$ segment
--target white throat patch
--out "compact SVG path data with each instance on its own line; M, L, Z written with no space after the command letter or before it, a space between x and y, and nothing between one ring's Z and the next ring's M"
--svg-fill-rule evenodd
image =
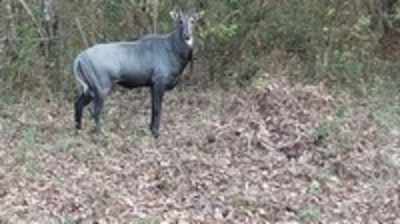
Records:
M189 40L185 40L186 44L191 47L193 47L194 43L194 39L192 36Z

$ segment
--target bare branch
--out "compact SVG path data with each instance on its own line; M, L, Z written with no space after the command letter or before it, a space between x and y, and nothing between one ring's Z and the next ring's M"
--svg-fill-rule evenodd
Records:
M40 36L43 37L44 37L44 35L40 24L32 12L32 11L29 7L25 1L26 0L18 0L21 4L30 17L37 27L37 30Z

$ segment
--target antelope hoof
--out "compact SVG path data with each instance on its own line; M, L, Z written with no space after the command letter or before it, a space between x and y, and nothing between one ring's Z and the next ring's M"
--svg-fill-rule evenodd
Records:
M153 137L157 139L160 135L159 130L151 128L151 130Z

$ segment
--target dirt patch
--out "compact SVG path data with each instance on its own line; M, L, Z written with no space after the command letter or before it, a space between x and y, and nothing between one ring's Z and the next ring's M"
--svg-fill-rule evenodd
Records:
M393 30L390 30L384 35L380 41L380 42L382 46L383 53L386 59L397 60L400 55L400 42L399 40L400 36L400 32L396 30L392 29Z
M34 100L12 105L2 105L0 120L0 223L334 223L394 223L399 213L398 200L398 173L399 143L380 141L377 134L378 128L365 111L356 109L342 115L334 98L328 94L323 86L293 86L283 79L273 79L263 90L246 90L196 89L192 87L173 91L166 96L160 139L154 141L148 130L150 111L149 93L143 90L126 93L117 92L107 101L104 127L107 137L97 137L92 134L93 123L87 115L84 121L84 129L78 136L73 129L71 103Z

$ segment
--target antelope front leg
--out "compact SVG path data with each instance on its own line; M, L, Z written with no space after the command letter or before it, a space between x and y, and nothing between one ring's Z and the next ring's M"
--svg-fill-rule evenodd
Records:
M159 138L159 132L161 115L162 107L162 102L165 89L165 88L162 82L157 82L153 84L151 92L152 96L152 114L150 128L152 133L155 138Z

